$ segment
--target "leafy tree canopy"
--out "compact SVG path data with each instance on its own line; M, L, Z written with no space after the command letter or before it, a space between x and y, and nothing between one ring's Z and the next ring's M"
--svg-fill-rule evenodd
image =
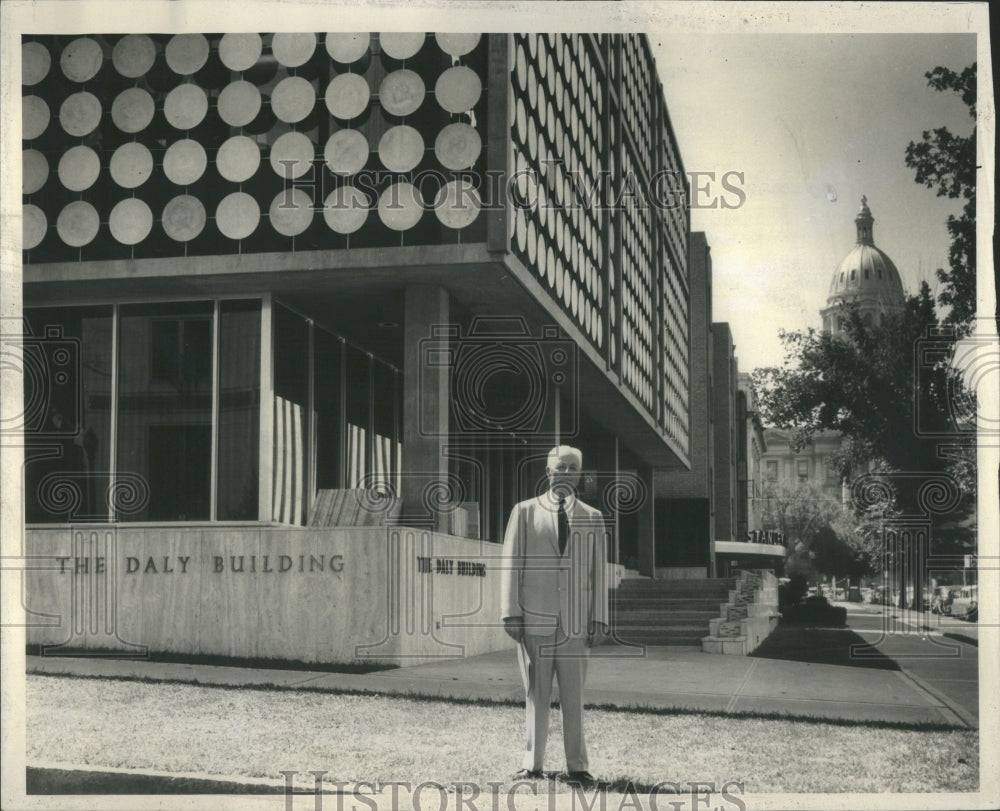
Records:
M905 160L907 167L914 169L916 182L935 189L939 196L965 200L960 218L949 214L947 228L952 241L949 253L949 269L937 269L938 280L943 284L937 303L951 308L945 320L968 331L976 311L976 249L975 245L976 181L976 129L974 125L969 136L956 136L945 127L923 132L920 142L910 142L906 149ZM968 107L971 118L976 120L977 67L975 62L959 73L938 66L925 75L930 87L938 91L957 92Z

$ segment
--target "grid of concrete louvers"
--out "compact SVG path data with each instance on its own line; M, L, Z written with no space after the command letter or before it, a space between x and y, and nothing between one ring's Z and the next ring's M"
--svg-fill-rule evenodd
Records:
M688 436L687 236L689 228L683 169L650 50L643 36L513 35L508 110L513 191L529 204L516 207L508 222L511 250L538 279L660 426L684 447ZM658 182L661 201L676 192L676 206L633 204ZM586 205L598 196L610 205Z
M484 171L486 100L484 81L488 38L475 34L276 34L43 37L23 41L24 241L27 262L38 262L452 242L482 241L479 197L468 174Z
M473 34L289 34L42 36L23 41L24 255L25 264L243 253L486 242L484 206L494 204L492 181L487 179L489 94L492 37ZM688 434L687 235L686 180L648 43L641 36L533 35L503 37L508 62L506 162L512 189L527 205L508 206L509 249L536 278L666 434L685 448ZM616 205L626 185L634 202L664 174L672 178L678 206ZM605 206L587 204L588 192L603 183Z

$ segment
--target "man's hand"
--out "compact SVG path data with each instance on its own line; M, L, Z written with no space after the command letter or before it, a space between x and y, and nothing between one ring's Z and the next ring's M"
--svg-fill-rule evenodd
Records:
M609 628L607 624L600 622L598 623L590 623L586 640L587 647L591 647L603 644L609 633Z
M523 637L523 622L521 617L508 617L504 619L504 630L514 641L520 643Z

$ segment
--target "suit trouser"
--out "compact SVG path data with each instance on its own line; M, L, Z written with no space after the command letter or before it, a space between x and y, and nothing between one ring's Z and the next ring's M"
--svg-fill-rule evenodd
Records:
M568 638L560 626L550 635L536 635L524 634L518 646L518 658L526 695L526 747L522 767L531 770L542 769L547 739L553 675L558 679L567 771L587 771L588 760L583 731L583 692L589 651L583 637Z

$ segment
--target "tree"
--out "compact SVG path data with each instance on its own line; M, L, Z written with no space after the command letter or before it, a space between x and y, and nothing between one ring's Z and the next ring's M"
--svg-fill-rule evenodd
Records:
M916 296L909 297L902 312L885 315L878 324L865 320L855 305L844 305L842 336L808 331L781 334L787 354L783 368L756 369L752 376L763 421L771 426L793 430L792 447L798 451L818 431L835 430L845 439L835 462L841 475L850 480L863 472L903 472L915 475L895 477L892 508L911 515L923 511L918 492L929 474L952 474L961 489L960 505L947 515L933 515L935 554L960 554L974 550L976 493L973 485L974 447L953 447L943 454L940 437L956 432L951 406L959 383L945 362L918 364L919 347L937 321L933 298L925 282ZM878 556L881 533L875 530L857 550L862 557ZM913 580L901 561L896 561L901 575Z
M765 490L764 525L776 527L785 537L788 554L787 573L824 574L836 577L860 577L878 570L871 562L880 559L878 555L870 555L864 546L865 537L862 526L853 513L814 484L804 482L793 485L774 485Z
M937 195L956 199L962 197L965 201L960 218L949 214L947 228L952 241L949 254L949 269L938 268L937 276L943 287L937 303L952 308L944 320L968 332L976 312L976 128L967 136L956 136L945 127L923 132L921 141L908 143L905 158L906 166L916 171L916 182L937 190ZM925 74L929 86L938 91L953 91L959 93L975 123L976 118L977 64L973 64L959 73L940 66Z
M902 313L886 313L879 323L868 322L854 305L843 305L843 337L814 330L779 333L786 350L785 366L754 370L752 378L764 421L771 426L793 430L793 448L799 450L817 431L835 430L847 439L837 459L838 472L847 479L867 468L905 470L939 470L940 464L935 443L914 434L919 420L923 433L941 433L951 425L947 401L949 391L946 369L915 367L914 350L937 320L929 287L924 283L917 295L908 298Z

